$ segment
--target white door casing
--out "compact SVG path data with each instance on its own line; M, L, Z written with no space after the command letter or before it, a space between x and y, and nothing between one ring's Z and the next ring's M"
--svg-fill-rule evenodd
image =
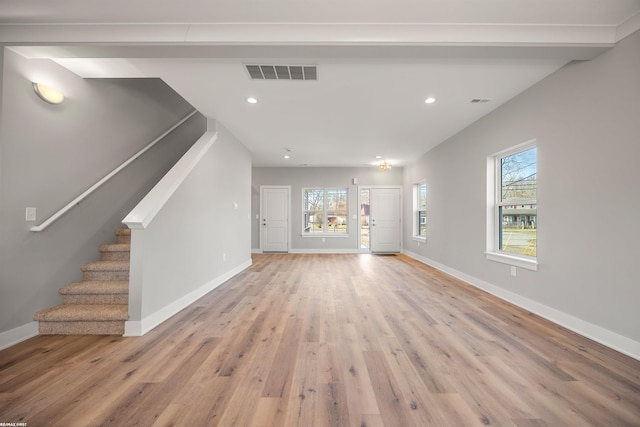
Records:
M371 188L370 197L370 252L387 253L399 253L401 250L401 188Z
M260 247L263 252L288 252L289 248L289 230L290 194L290 187L286 186L261 186L260 233Z

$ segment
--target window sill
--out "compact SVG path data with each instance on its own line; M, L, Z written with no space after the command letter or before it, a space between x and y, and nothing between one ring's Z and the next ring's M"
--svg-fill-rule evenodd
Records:
M538 271L537 270L538 261L534 258L526 258L513 255L509 255L504 253L492 252L486 252L486 258L489 260L506 264L513 266L522 268L534 271Z
M315 233L311 234L307 233L302 233L301 236L303 238L348 238L350 234L323 233Z
M412 236L412 240L418 242L422 243L426 243L427 240L426 237L416 236Z

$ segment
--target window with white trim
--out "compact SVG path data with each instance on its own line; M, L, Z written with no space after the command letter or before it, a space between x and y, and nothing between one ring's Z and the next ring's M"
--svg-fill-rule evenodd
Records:
M329 234L333 235L340 234L344 235L348 233L348 188L304 188L302 197L303 203L303 235L325 235Z
M487 236L487 255L488 259L526 268L536 269L537 245L537 149L534 141L513 148L490 157L488 164L488 172L493 178L494 187L493 192L489 189L489 197L492 207L489 217Z
M413 213L414 211L413 220L413 237L419 240L426 240L427 224L427 201L426 199L427 191L425 182L422 182L414 184Z

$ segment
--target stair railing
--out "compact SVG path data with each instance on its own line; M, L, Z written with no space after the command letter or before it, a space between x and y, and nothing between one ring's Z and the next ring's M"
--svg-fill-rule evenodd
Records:
M37 232L42 231L69 211L74 207L79 204L92 193L101 186L123 169L151 148L159 142L166 136L198 112L194 110L187 115L161 135L146 146L140 150L127 160L89 188L51 216L40 225L31 227L30 230Z

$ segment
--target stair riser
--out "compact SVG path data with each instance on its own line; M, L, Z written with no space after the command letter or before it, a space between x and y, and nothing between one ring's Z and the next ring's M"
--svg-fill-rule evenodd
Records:
M131 242L131 236L129 235L117 235L116 238L116 243L126 243L130 244Z
M83 321L59 322L53 322L39 321L39 333L42 335L124 335L124 321L87 322Z
M107 295L103 294L99 295L86 295L63 295L63 304L89 304L112 305L124 305L128 304L128 295L126 294Z
M83 280L88 281L103 281L119 280L129 281L129 271L87 271L83 273Z
M130 252L102 252L101 256L101 260L104 261L129 261L130 259Z

